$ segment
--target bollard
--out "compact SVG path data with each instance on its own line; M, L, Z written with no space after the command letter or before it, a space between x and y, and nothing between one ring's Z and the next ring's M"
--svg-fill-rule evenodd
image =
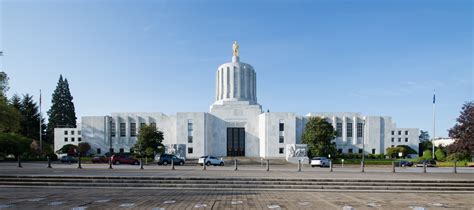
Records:
M457 162L455 161L454 160L453 173L457 173Z
M269 165L269 161L267 158L266 163L266 171L269 171L270 167Z
M202 170L206 170L206 165L207 164L203 163L203 167Z
M20 157L18 154L18 162L17 166L18 168L22 168L21 159L20 161Z
M174 160L172 158L171 160L171 170L175 170L174 164Z
M78 169L82 169L81 162L81 157L79 154L78 161Z
M395 161L392 161L392 173L395 173L396 172L395 165Z
M109 157L109 169L113 169L112 164L112 159L113 158Z
M238 166L237 159L234 159L234 165L235 163L234 171L237 171L238 170Z
M333 172L333 164L331 159L329 164L330 170L330 172Z
M364 173L364 169L365 165L364 167L364 163L365 162L361 161L361 172Z
M426 173L426 162L423 162L423 173Z
M143 164L143 160L144 159L140 158L140 170L143 170L144 169Z
M47 161L48 165L47 168L52 168L51 165L51 161L49 156L47 156Z
M301 160L298 160L298 172L301 172Z

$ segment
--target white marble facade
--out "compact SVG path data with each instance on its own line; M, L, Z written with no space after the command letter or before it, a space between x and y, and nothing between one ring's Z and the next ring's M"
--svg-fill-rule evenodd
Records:
M194 159L203 155L226 156L238 156L268 158L286 158L289 154L288 145L301 145L301 136L308 118L312 116L323 117L337 129L339 134L335 141L339 150L344 153L360 153L363 149L365 154L377 154L384 153L385 148L398 145L408 145L418 151L418 129L412 128L403 129L397 128L390 117L374 116L365 116L358 113L341 112L337 113L309 113L303 117L291 112L263 112L257 101L256 78L256 72L251 65L241 62L238 56L234 55L231 62L219 66L216 75L216 101L210 106L210 112L179 112L175 115L166 115L162 113L115 113L105 116L85 116L81 118L82 140L90 143L94 152L103 154L111 149L115 152L129 152L137 139L136 135L141 125L146 124L155 124L164 134L164 144L168 147L178 147L185 152L185 157ZM65 136L55 135L55 144ZM58 127L56 132L64 132Z

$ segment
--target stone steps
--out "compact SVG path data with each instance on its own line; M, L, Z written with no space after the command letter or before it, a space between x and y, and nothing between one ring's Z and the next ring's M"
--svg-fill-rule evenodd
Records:
M352 179L295 179L249 178L244 177L236 178L219 178L197 177L117 177L111 176L107 177L101 176L0 176L0 186L7 187L54 187L63 188L67 187L82 188L104 188L135 189L204 189L227 190L267 190L328 191L406 191L414 192L416 191L433 192L466 192L470 193L474 192L474 180L400 180L402 179L388 180Z

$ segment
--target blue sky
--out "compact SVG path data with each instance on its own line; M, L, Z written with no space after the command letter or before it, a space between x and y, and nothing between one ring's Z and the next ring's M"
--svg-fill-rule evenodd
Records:
M153 1L22 1L0 0L0 48L4 53L0 66L10 77L10 90L7 95L29 93L38 97L39 88L43 91L43 112L49 109L52 94L60 74L68 79L76 108L77 116L106 115L112 112L163 112L167 114L190 111L207 112L214 100L216 67L231 60L232 41L239 41L241 61L254 65L257 75L257 97L264 110L302 114L310 112L360 112L366 115L392 116L398 127L416 127L432 132L432 102L433 88L437 93L437 134L447 137L447 129L453 126L463 103L473 99L473 5L471 1L387 0L333 1Z

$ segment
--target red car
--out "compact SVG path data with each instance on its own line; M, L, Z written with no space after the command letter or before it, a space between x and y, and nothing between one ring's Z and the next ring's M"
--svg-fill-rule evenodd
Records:
M139 164L139 160L135 158L129 156L121 155L114 155L110 158L112 159L112 163L116 165L121 164L128 164L137 165Z

